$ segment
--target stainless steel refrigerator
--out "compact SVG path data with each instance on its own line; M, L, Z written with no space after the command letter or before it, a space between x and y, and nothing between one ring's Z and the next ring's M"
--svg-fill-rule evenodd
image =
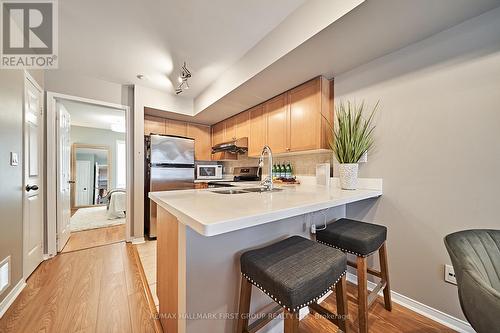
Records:
M156 237L157 223L157 211L156 204L148 199L149 192L189 189L194 188L194 179L195 175L194 160L194 140L187 138L175 136L159 135L151 135L145 137L145 168L146 172L145 189L145 232L151 238Z

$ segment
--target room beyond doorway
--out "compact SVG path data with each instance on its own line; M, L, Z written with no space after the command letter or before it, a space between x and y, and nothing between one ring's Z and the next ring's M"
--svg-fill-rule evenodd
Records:
M127 213L131 205L127 193L130 182L129 154L128 107L71 96L47 93L48 124L53 123L53 129L48 126L47 137L54 137L55 145L47 144L48 156L52 151L56 158L55 168L48 176L48 181L54 188L56 194L48 198L49 212L52 205L55 209L56 226L48 224L48 251L50 255L114 243L127 240L130 233L130 223Z

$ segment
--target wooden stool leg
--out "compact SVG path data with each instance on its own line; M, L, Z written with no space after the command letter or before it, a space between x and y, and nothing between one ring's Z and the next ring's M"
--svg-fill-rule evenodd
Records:
M367 261L366 257L361 257L357 256L357 271L358 293L358 317L359 333L368 333L368 301L367 278Z
M284 312L285 319L284 317L284 333L299 333L299 312L290 312L286 309Z
M237 333L245 333L248 327L251 296L252 286L250 282L246 278L242 276L241 283L239 306L239 312L237 328Z
M335 286L336 298L337 310L338 322L338 326L343 332L347 333L348 311L347 295L346 276L344 275L337 283Z
M393 310L392 309L392 303L390 289L389 276L388 267L387 254L386 243L385 241L381 247L380 246L379 253L379 257L381 272L381 279L386 282L386 285L383 291L385 308L389 311Z

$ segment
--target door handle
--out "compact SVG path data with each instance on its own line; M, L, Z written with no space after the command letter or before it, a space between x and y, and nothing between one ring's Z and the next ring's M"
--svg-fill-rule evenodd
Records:
M34 190L35 191L39 189L40 188L36 185L26 185L26 188L25 188L28 193L30 190Z
M68 184L74 184L77 183L73 180L70 180L69 179Z

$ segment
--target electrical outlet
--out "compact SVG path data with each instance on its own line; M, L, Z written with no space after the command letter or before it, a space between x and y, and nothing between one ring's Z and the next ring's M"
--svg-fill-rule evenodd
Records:
M457 283L455 274L453 266L445 264L444 267L444 281L452 284L457 285Z

